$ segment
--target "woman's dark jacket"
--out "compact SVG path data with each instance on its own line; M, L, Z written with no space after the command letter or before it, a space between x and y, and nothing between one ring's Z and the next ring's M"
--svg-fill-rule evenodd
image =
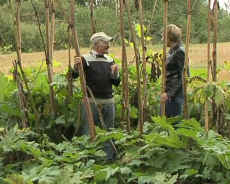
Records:
M184 48L181 43L178 43L177 45L170 49L167 57L166 70L166 87L165 91L168 97L169 98L173 98L177 96L183 97L183 96L182 75L184 67L185 53Z

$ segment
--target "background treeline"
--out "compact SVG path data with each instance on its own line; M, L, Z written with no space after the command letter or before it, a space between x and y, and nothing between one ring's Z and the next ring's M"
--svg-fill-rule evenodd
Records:
M22 51L25 52L42 51L43 49L41 37L39 31L36 17L32 6L30 0L21 0L21 20L22 42ZM97 31L103 31L110 35L117 37L116 44L120 45L119 32L119 19L115 18L120 15L116 11L117 7L116 0L96 0L95 3L94 22ZM1 53L7 53L15 50L15 46L13 26L15 22L15 17L12 12L11 7L16 10L16 3L12 2L10 7L8 0L0 0L0 45ZM191 43L205 43L207 39L207 4L206 0L197 0L192 16L191 37ZM89 39L92 33L91 25L89 2L88 0L76 0L77 7L76 16L76 22L80 46L85 47L89 46ZM168 24L173 23L179 26L185 35L186 32L187 16L187 3L180 0L169 1ZM55 48L56 50L68 48L68 25L60 7L56 3L56 17L55 40ZM150 30L151 37L153 38L149 44L156 44L161 42L161 30L163 26L163 0L158 0L158 2ZM230 22L230 17L229 13L220 8L219 14L218 31L218 42L229 42L230 40L229 28ZM32 0L36 8L41 25L42 34L45 36L45 9L44 2L40 0ZM146 27L149 25L153 8L155 1L151 0L143 0L143 6L144 18L143 22ZM139 23L139 15L135 7L137 6L135 0L130 0L131 8L134 22ZM127 40L132 40L128 22L127 15L125 15L124 19L126 23L125 30L125 36ZM67 15L69 10L69 2L65 0L59 0L62 4L63 9L65 10Z

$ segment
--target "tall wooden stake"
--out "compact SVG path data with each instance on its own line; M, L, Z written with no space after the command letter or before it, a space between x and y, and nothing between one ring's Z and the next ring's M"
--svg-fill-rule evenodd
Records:
M213 81L215 81L216 83L217 79L217 30L218 14L218 0L214 0L214 15L213 30Z
M165 93L165 84L166 70L165 72L166 68L166 64L167 50L167 18L168 4L168 0L164 0L164 19L163 23L164 21L163 37L163 54L162 71L162 88L161 92L162 94ZM165 116L165 102L162 101L161 104L161 115L162 117Z
M127 0L125 0L125 3L128 15L129 23L133 40L134 49L136 62L137 77L137 81L138 99L139 117L139 126L140 136L142 136L143 132L143 109L141 93L142 89L141 85L140 70L140 65L139 67L140 61L138 49L136 42L135 34L133 26L132 18L131 17L129 1Z
M51 16L51 30L50 45L50 60L52 66L53 64L53 57L54 47L54 43L55 27L55 10L56 12L55 7L55 5L54 0L52 0L51 5L51 13L52 11Z
M129 108L129 94L128 73L127 56L125 43L124 36L124 4L123 0L120 0L120 30L122 45L122 70L123 74L122 81L123 79L122 92L122 112L125 112L126 110L126 129L128 133L130 133L131 127L130 123ZM122 116L121 120L124 121L124 117Z
M210 38L211 32L210 34L211 30L211 13L210 8L211 4L211 0L208 0L208 30L207 47L207 81L209 84L210 80L210 70L211 66L210 51ZM209 102L207 97L205 100L205 129L207 133L209 130L209 119L208 104Z
M186 42L185 59L183 75L183 91L184 99L183 103L184 111L184 119L188 119L189 118L188 114L188 110L187 93L187 81L188 65L189 59L188 55L189 51L190 35L191 29L190 30L191 24L191 12L192 14L191 7L191 0L187 0L187 10L188 14L187 27L186 38Z
M91 21L92 35L95 33L96 33L96 31L94 23L94 0L90 0L90 10L91 12L90 13Z
M214 12L213 29L213 81L216 82L217 82L217 32L218 16L218 0L214 0ZM220 133L219 132L219 122L217 120L217 111L218 111L216 103L214 97L212 100L212 112L213 114L212 119L213 123L216 123L216 132Z
M49 4L48 0L45 0L45 4L46 12L45 10L46 16L46 61L47 67L48 79L50 94L50 101L51 107L51 111L55 116L55 106L54 93L53 86L49 85L52 84L53 80L53 76L51 63L50 58L50 17L49 8Z
M83 99L87 115L89 124L90 131L89 129L90 135L92 140L95 140L95 134L93 118L90 106L88 99L86 90L86 86L84 74L82 64L79 64L78 68L79 70L80 79L82 92L83 94ZM75 5L74 0L70 0L70 18L71 16L70 26L72 33L72 42L75 49L75 52L78 57L80 57L81 56L79 48L77 35L75 29Z
M146 58L145 53L146 51L144 35L143 20L142 4L142 0L139 0L139 10L140 18L141 34L141 38L142 50L142 54L143 70L143 122L147 121L147 91L147 80L148 78L146 70Z

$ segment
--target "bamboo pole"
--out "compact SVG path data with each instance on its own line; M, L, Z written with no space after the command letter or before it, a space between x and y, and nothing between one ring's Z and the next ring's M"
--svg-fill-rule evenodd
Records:
M17 59L19 64L22 65L22 52L21 48L22 44L21 39L21 30L20 17L21 7L20 9L21 4L20 0L17 0L17 7L16 20L15 37L16 46L17 52ZM22 111L22 122L23 128L26 128L28 126L27 121L25 109L23 103L24 105L22 97L23 93L23 89L24 88L20 87L20 82L18 74L17 74L16 75L16 81L18 88L19 96L19 100ZM13 5L11 4L13 16L14 16ZM15 62L15 72L17 73L17 68L16 65L17 65Z
M46 61L48 77L48 81L50 94L50 99L51 111L55 116L55 104L54 93L53 86L51 85L53 81L53 76L51 63L50 58L50 50L51 52L50 45L50 21L49 4L48 0L45 0L45 6L46 12L45 10L46 18Z
M82 64L79 64L78 68L80 77L82 93L83 93L83 99L87 115L89 124L90 131L89 129L90 135L92 140L95 140L95 134L93 118L90 106L87 95L86 90L86 86L84 74ZM79 48L77 35L75 29L75 5L74 0L70 0L70 16L71 20L70 22L70 26L72 33L72 42L75 49L75 52L77 56L81 56Z
M95 33L96 33L96 31L94 23L94 0L90 0L90 13L91 21L92 35Z
M210 69L211 65L210 54L210 38L211 32L210 34L211 30L211 17L210 12L211 14L210 8L211 4L211 0L208 0L208 30L207 47L207 68L208 66L207 71L207 81L209 84L210 80ZM208 104L209 102L207 97L206 96L205 103L205 129L207 133L209 130L209 119Z
M55 12L56 12L54 0L52 0L51 5L51 13L52 11L51 16L51 30L50 45L50 60L52 66L53 64L53 59L54 47L54 43L55 27Z
M217 32L218 16L218 0L215 0L214 3L214 12L213 29L213 81L216 82L217 82ZM220 133L219 132L219 122L217 120L217 106L215 102L215 100L213 97L212 102L212 110L213 115L212 120L213 118L213 123L216 123L216 132Z
M217 29L218 13L218 0L214 0L214 20L213 27L214 25L213 34L213 81L215 81L216 83L217 79Z
M141 38L142 50L142 54L143 70L143 124L146 120L147 122L147 84L148 76L146 70L146 54L145 56L146 49L144 35L143 19L142 4L142 0L139 0L139 14L140 18L141 34ZM142 124L141 126L143 126ZM143 127L142 128L143 130Z
M187 24L186 41L185 60L183 74L183 91L184 99L183 103L184 113L184 119L189 119L188 110L187 93L187 81L188 65L189 59L188 55L189 51L190 37L191 31L190 26L191 28L191 12L192 14L191 7L191 0L187 0L187 7L188 17Z
M69 96L70 98L73 94L73 80L72 75L71 60L71 31L69 27L68 28L68 38L69 42L68 47L68 55L69 59L68 68L68 77L67 75L68 83L68 88Z
M164 0L164 18L163 23L164 21L163 37L163 54L162 71L162 85L161 94L165 93L165 84L166 70L165 72L166 68L166 64L167 50L167 16L168 4L168 0ZM162 101L161 104L161 115L162 117L165 116L165 102Z
M139 117L139 121L138 123L140 134L141 137L143 133L143 109L141 93L142 90L140 89L142 88L141 84L140 69L140 65L139 67L140 61L139 54L136 42L135 34L133 26L132 17L131 17L129 1L127 0L125 0L125 3L128 15L129 23L132 36L133 40L134 49L135 55L136 64L137 76L137 81L138 99Z
M126 129L129 134L131 130L129 111L129 92L128 75L128 71L127 56L125 43L124 36L124 1L122 0L120 0L120 32L122 44L122 71L123 75L122 80L123 80L122 91L122 112L125 112L125 108L126 110ZM124 117L122 116L121 120L124 121Z

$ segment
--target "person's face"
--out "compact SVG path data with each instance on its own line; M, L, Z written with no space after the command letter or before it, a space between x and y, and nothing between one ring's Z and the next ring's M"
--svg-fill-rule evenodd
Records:
M110 46L110 42L103 41L99 41L101 42L98 42L95 46L94 50L99 54L108 54Z

